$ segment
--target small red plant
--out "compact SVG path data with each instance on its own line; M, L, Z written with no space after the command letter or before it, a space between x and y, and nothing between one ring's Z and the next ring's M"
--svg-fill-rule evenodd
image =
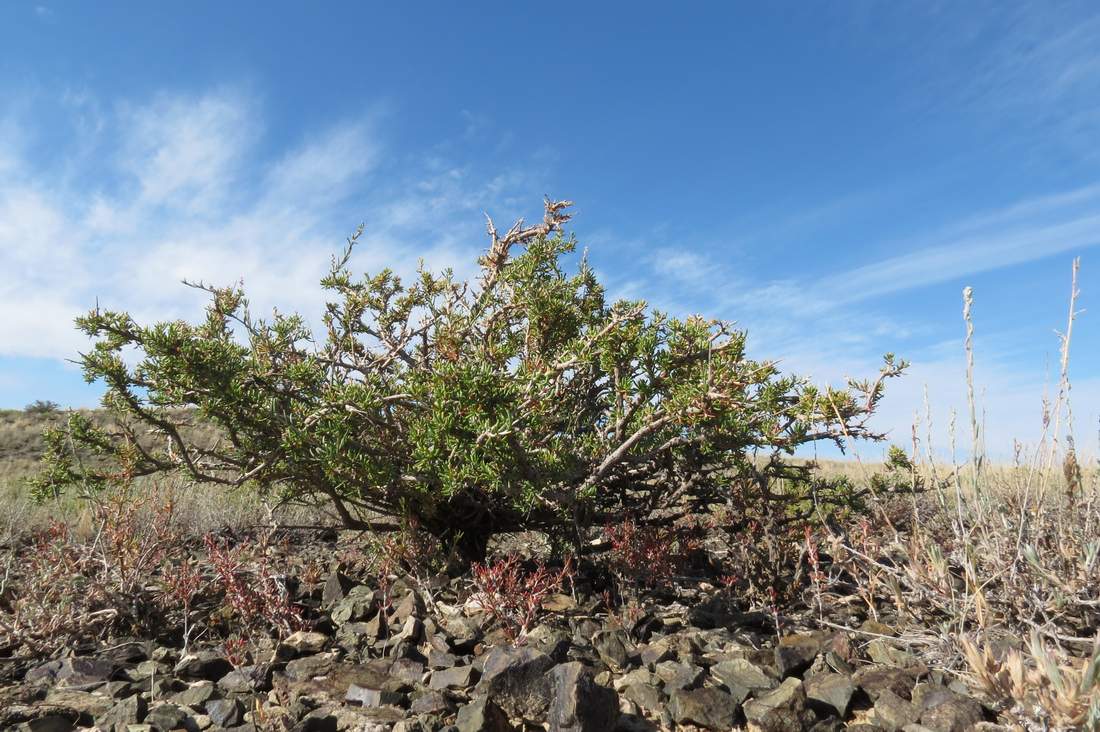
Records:
M658 527L640 526L630 519L616 526L605 527L604 533L611 545L610 557L612 569L620 576L651 586L659 585L671 579L679 568L683 566L691 555L700 549L701 544L697 536L700 527L692 526Z
M246 631L269 629L286 636L305 625L301 610L290 602L287 591L271 570L265 556L261 554L250 563L244 560L242 548L229 549L222 546L209 534L203 538L210 563L213 567L228 606L241 621Z
M223 641L222 648L226 659L236 668L246 665L248 661L248 641L244 638L238 635L233 635Z
M166 607L177 606L182 607L183 637L183 650L187 652L193 627L191 621L193 602L204 586L205 578L193 561L183 561L175 565L167 563L162 567L161 590L159 598L161 605Z
M484 564L475 563L472 567L473 580L478 592L477 598L485 609L501 627L510 641L521 641L529 631L542 609L542 604L548 596L560 590L565 579L573 577L572 559L568 560L560 570L552 570L539 561L531 572L524 569L520 558L516 554Z

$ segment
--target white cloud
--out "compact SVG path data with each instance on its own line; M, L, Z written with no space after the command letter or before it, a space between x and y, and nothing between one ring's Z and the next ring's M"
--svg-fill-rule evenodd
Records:
M522 172L503 171L479 180L473 171L438 160L387 161L376 115L368 113L308 132L300 143L262 158L257 150L264 126L261 103L230 88L199 95L162 94L147 102L110 105L86 93L65 93L64 102L87 113L73 120L71 143L75 152L60 170L33 165L16 142L34 125L34 104L0 120L0 130L11 128L12 136L0 135L0 307L0 355L70 359L88 343L72 326L72 319L95 305L131 312L141 323L168 318L197 319L206 296L180 284L183 279L221 285L242 281L256 313L296 311L318 320L325 296L318 285L332 255L362 219L368 227L353 264L361 272L388 267L410 276L422 257L432 267L452 266L468 274L481 247L482 210L498 207L509 216L520 189L541 189L529 184L533 166L520 160ZM375 175L383 164L391 164L385 175Z
M140 195L136 202L143 205L163 205L194 213L208 213L211 207L224 202L239 170L242 159L261 131L259 120L245 101L238 95L223 92L197 98L164 95L148 105L123 107L121 124L126 133L120 164L135 175L140 185Z

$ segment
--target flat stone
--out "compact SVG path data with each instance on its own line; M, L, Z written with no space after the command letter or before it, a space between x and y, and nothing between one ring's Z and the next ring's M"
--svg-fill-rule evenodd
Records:
M812 722L814 714L805 707L806 700L802 680L795 678L787 678L775 689L745 703L743 710L750 729L762 732L797 732L807 728Z
M458 666L434 671L431 676L429 687L434 690L453 689L466 689L476 684L479 678L479 672L472 666Z
M981 705L975 700L953 695L954 697L922 711L919 720L922 725L936 732L962 732L973 729L976 724L982 721L984 716Z
M598 632L592 637L592 644L601 659L614 670L624 670L630 666L632 657L636 654L636 650L625 631L620 628L614 629L605 629Z
M290 661L287 665L284 672L287 678L293 681L306 681L313 678L324 675L332 669L335 657L331 654L319 654L317 655L307 656Z
M822 643L820 639L809 635L800 634L786 636L780 639L774 650L775 663L780 676L784 678L795 675L807 670L822 650Z
M407 700L406 695L396 691L367 688L352 684L348 688L344 699L350 703L354 703L369 708L375 708L385 706L403 706Z
M453 667L458 663L456 656L448 652L437 650L433 648L429 650L427 657L427 663L428 667L435 670Z
M237 699L214 699L206 703L205 708L206 714L210 717L212 724L221 727L232 727L240 724L243 720L244 709L242 704Z
M651 668L662 661L674 659L676 654L673 640L666 636L642 646L639 653L641 662L646 666Z
M888 689L883 689L874 703L875 720L878 724L891 732L901 730L908 725L917 723L920 718L920 710L913 703L902 698Z
M209 681L201 681L175 694L170 698L174 703L189 707L197 710L205 708L205 703L218 696L218 692L213 683Z
M803 683L803 688L808 702L811 707L843 718L847 713L852 698L857 687L848 676L839 673L825 672L808 676Z
M214 651L201 651L183 657L175 667L173 672L179 677L189 679L204 679L215 681L234 669L232 664L222 655Z
M118 702L96 721L98 726L113 732L126 732L127 725L138 724L144 721L148 708L147 703L141 695L135 695Z
M73 721L64 715L58 714L47 714L25 722L15 728L17 732L72 732L75 728Z
M376 593L366 586L359 585L351 588L345 596L331 606L330 616L334 624L338 626L351 622L364 620L371 616L376 611Z
M548 612L557 613L567 612L576 609L577 605L576 601L569 595L560 593L556 593L545 598L542 603L542 608Z
M168 703L160 705L149 710L145 722L165 732L183 728L190 715L188 711L177 705Z
M52 689L46 694L45 703L51 706L71 710L74 714L74 718L91 723L93 719L101 717L109 711L114 703L110 698L91 692L69 689Z
M869 696L874 702L882 692L888 690L906 700L910 699L916 680L914 676L910 671L894 667L877 664L859 668L852 676L853 682Z
M663 683L665 690L669 692L679 689L690 689L698 686L706 674L701 668L688 664L675 661L663 661L655 665L654 673Z
M867 652L872 661L881 664L902 667L912 666L918 663L917 658L907 651L897 647L896 643L886 639L878 638L868 643Z
M447 695L440 691L430 689L424 691L413 698L409 711L414 714L447 715L455 711L456 705Z
M739 697L742 701L752 692L763 690L771 690L777 686L778 682L761 667L743 658L737 658L720 662L711 667L710 673L720 684L728 689L735 697Z
M553 660L539 651L524 647L499 646L492 649L485 658L481 679L477 687L478 695L487 697L511 717L538 721L545 713L550 701L550 686L545 674L554 664Z
M391 615L391 620L396 623L404 624L407 619L411 617L423 618L425 614L425 607L423 601L415 591L411 591L402 599L394 609Z
M353 585L352 581L341 572L336 571L329 574L322 590L321 608L327 610L331 608L337 603L344 598Z
M640 683L631 683L621 688L620 692L625 699L632 702L642 709L651 713L658 712L666 706L668 700L655 685Z
M738 704L730 694L717 688L707 687L699 689L689 690L684 689L673 691L667 707L673 721L680 725L691 723L706 729L727 731L733 728L738 710Z
M328 637L321 633L301 630L293 633L282 642L299 654L313 654L318 653L323 650L328 641Z
M411 685L420 684L425 672L425 665L419 661L409 658L400 658L394 660L388 671L390 675Z
M455 723L455 728L460 732L514 732L515 728L510 723L507 714L491 700L484 698L475 700L459 709Z
M551 697L548 719L551 732L604 732L613 729L619 714L618 696L613 689L596 684L591 671L578 661L558 665L548 672L551 688Z
M55 677L57 686L65 688L75 688L101 685L112 679L119 668L116 663L112 661L90 657L70 657L62 660Z

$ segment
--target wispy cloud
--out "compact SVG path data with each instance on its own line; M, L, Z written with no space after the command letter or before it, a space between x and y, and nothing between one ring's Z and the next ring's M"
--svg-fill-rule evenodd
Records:
M422 257L435 266L469 267L480 247L481 210L496 210L503 216L515 215L514 205L531 188L535 167L521 160L516 170L487 171L426 160L388 158L378 115L369 112L308 133L301 141L270 155L260 154L264 122L262 102L237 90L224 89L200 95L162 94L149 101L113 105L86 98L78 101L84 108L114 109L74 138L74 146L87 148L80 171L46 168L10 141L33 135L33 125L16 117L4 122L20 132L0 144L0 270L9 275L0 282L0 356L71 358L86 344L71 324L74 317L96 304L130 311L143 320L196 316L202 296L179 283L183 279L225 284L241 280L258 311L274 308L317 316L324 296L318 284L330 256L361 220L369 227L354 264L365 271L387 266L410 275Z

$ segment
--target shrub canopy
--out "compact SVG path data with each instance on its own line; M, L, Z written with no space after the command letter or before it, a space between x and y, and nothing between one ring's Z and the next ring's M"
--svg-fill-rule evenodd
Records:
M389 270L358 279L348 269L360 228L321 283L331 296L323 318L323 339L297 314L258 319L250 312L243 290L194 284L211 294L204 321L139 324L127 313L96 309L76 322L96 343L81 359L86 379L106 383L103 405L116 418L102 425L78 414L48 435L49 453L36 486L43 495L72 487L91 491L115 481L161 473L180 473L195 481L254 487L288 501L323 501L350 527L366 527L386 518L411 521L478 557L493 532L543 529L558 537L579 537L579 529L624 518L659 524L728 500L730 473L759 471L761 452L773 460L809 443L879 437L866 424L883 394L883 383L905 367L888 355L878 378L824 390L745 355L746 334L729 323L695 316L679 319L648 309L645 301L610 301L585 258L567 272L576 241L562 232L570 203L546 201L544 221L528 228L521 220L502 235L488 223L489 243L476 281L458 281L450 270L434 274L423 267L407 284ZM216 425L216 438L189 428L195 419Z

